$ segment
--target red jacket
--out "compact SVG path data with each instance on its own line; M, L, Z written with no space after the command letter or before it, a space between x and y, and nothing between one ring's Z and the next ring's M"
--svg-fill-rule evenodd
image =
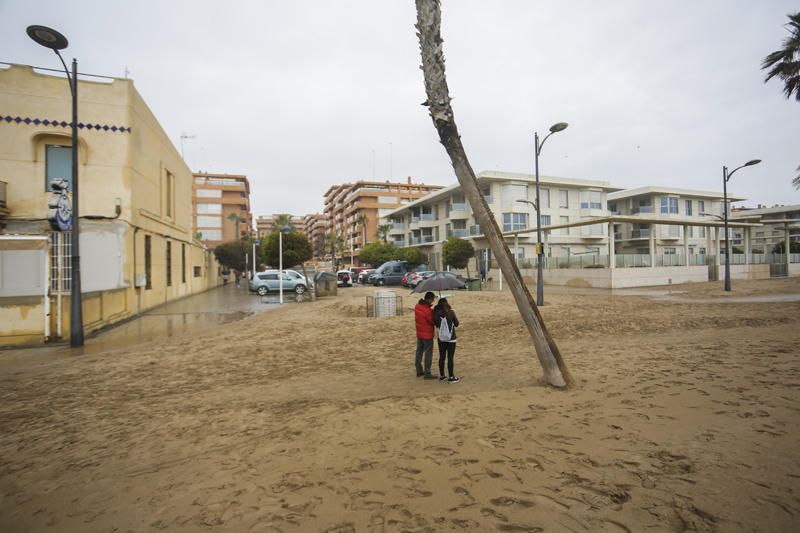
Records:
M434 327L432 306L422 299L415 305L415 318L417 339L430 340L434 338Z

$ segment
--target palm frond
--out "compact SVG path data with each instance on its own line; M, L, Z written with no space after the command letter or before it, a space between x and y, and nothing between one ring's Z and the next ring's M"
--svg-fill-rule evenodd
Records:
M796 189L800 189L800 174L799 174L793 179L792 183ZM800 171L800 165L798 165L797 170L799 173Z

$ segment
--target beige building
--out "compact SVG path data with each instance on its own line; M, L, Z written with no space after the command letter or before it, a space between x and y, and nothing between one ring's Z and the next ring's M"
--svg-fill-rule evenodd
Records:
M732 247L739 247L743 252L749 244L751 252L762 253L772 253L777 244L785 243L788 238L791 243L800 243L800 203L795 205L767 207L762 205L756 208L745 208L735 209L731 214L731 220L752 221L756 220L761 223L763 227L751 229L749 233L739 228L731 231Z
M216 286L220 280L214 255L192 237L192 174L130 80L90 81L83 77L79 83L79 148L81 273L85 332L90 332L161 304ZM0 345L37 343L69 336L70 233L51 232L46 219L51 180L70 177L71 162L71 96L66 79L37 73L26 65L0 69L0 181L5 182L0 191L5 207L0 213Z
M250 195L249 182L246 176L200 172L193 174L193 209L192 214L193 234L208 247L213 248L218 244L252 236L253 219L250 207Z
M366 243L379 241L378 229L379 220L396 209L443 188L442 186L412 183L412 178L408 176L407 183L362 181L331 186L324 195L324 214L329 220L329 230L342 237L342 246L340 252L344 252L344 256L357 258L360 250ZM360 217L366 217L366 227L359 222Z
M705 255L715 248L714 243L715 235L704 226L692 225L692 221L701 222L710 217L721 217L723 213L723 193L664 187L648 186L611 193L608 197L608 209L612 215L629 216L641 216L644 220L640 223L626 223L614 224L616 254L649 254L652 247L656 255L684 255L684 247L688 255ZM673 222L682 220L683 224L653 224L651 220L668 219ZM729 202L741 201L745 198L728 195Z
M428 255L431 268L440 269L446 267L441 260L442 243L452 235L470 240L476 251L476 263L470 266L476 272L478 259L492 266L491 250L458 183L432 193L388 213L383 218L391 225L390 240L397 246L419 246ZM542 207L542 227L571 223L580 220L606 214L606 197L609 192L621 190L604 181L586 180L540 176L540 195ZM532 205L536 198L535 177L527 174L493 171L479 173L477 179L485 199L493 213L500 228L504 233L536 228L535 210ZM576 228L558 229L548 233L544 254L549 257L567 257L571 254L600 254L608 245L607 224L600 223ZM527 232L518 235L510 234L506 236L507 243L521 265L529 264L535 260L536 233Z

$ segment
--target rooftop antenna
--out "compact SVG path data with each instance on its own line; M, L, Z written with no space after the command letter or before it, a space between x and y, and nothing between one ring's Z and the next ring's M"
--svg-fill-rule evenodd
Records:
M389 142L389 150L390 154L389 163L389 168L390 180L393 180L393 146L392 142Z
M375 181L375 150L373 149L371 150L372 164L372 181Z
M182 133L180 136L181 144L181 155L184 160L185 160L184 149L184 140L187 139L195 139L197 135L187 135L186 133Z
M126 64L124 71L124 78L127 79L129 75L130 72Z

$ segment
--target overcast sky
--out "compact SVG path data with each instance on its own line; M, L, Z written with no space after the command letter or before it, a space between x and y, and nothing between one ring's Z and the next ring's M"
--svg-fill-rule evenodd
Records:
M474 170L532 171L533 131L545 132L553 122L567 121L570 128L546 141L539 169L546 175L605 180L624 188L652 185L721 190L722 164L734 167L754 158L763 158L763 164L742 170L730 181L730 193L749 198L743 205L800 203L800 193L790 186L800 160L800 103L785 99L780 81L764 84L760 61L786 38L786 15L800 8L796 0L636 1L444 1L443 32L448 77L458 125ZM258 215L286 212L301 214L322 210L322 195L331 184L362 179L404 179L447 185L457 180L422 103L425 99L412 0L330 1L80 1L0 0L0 61L58 67L56 56L30 41L24 30L30 24L52 25L71 40L66 57L78 57L81 72L130 77L178 149L182 132L197 138L185 141L186 161L193 170L247 174L251 182L253 212Z

